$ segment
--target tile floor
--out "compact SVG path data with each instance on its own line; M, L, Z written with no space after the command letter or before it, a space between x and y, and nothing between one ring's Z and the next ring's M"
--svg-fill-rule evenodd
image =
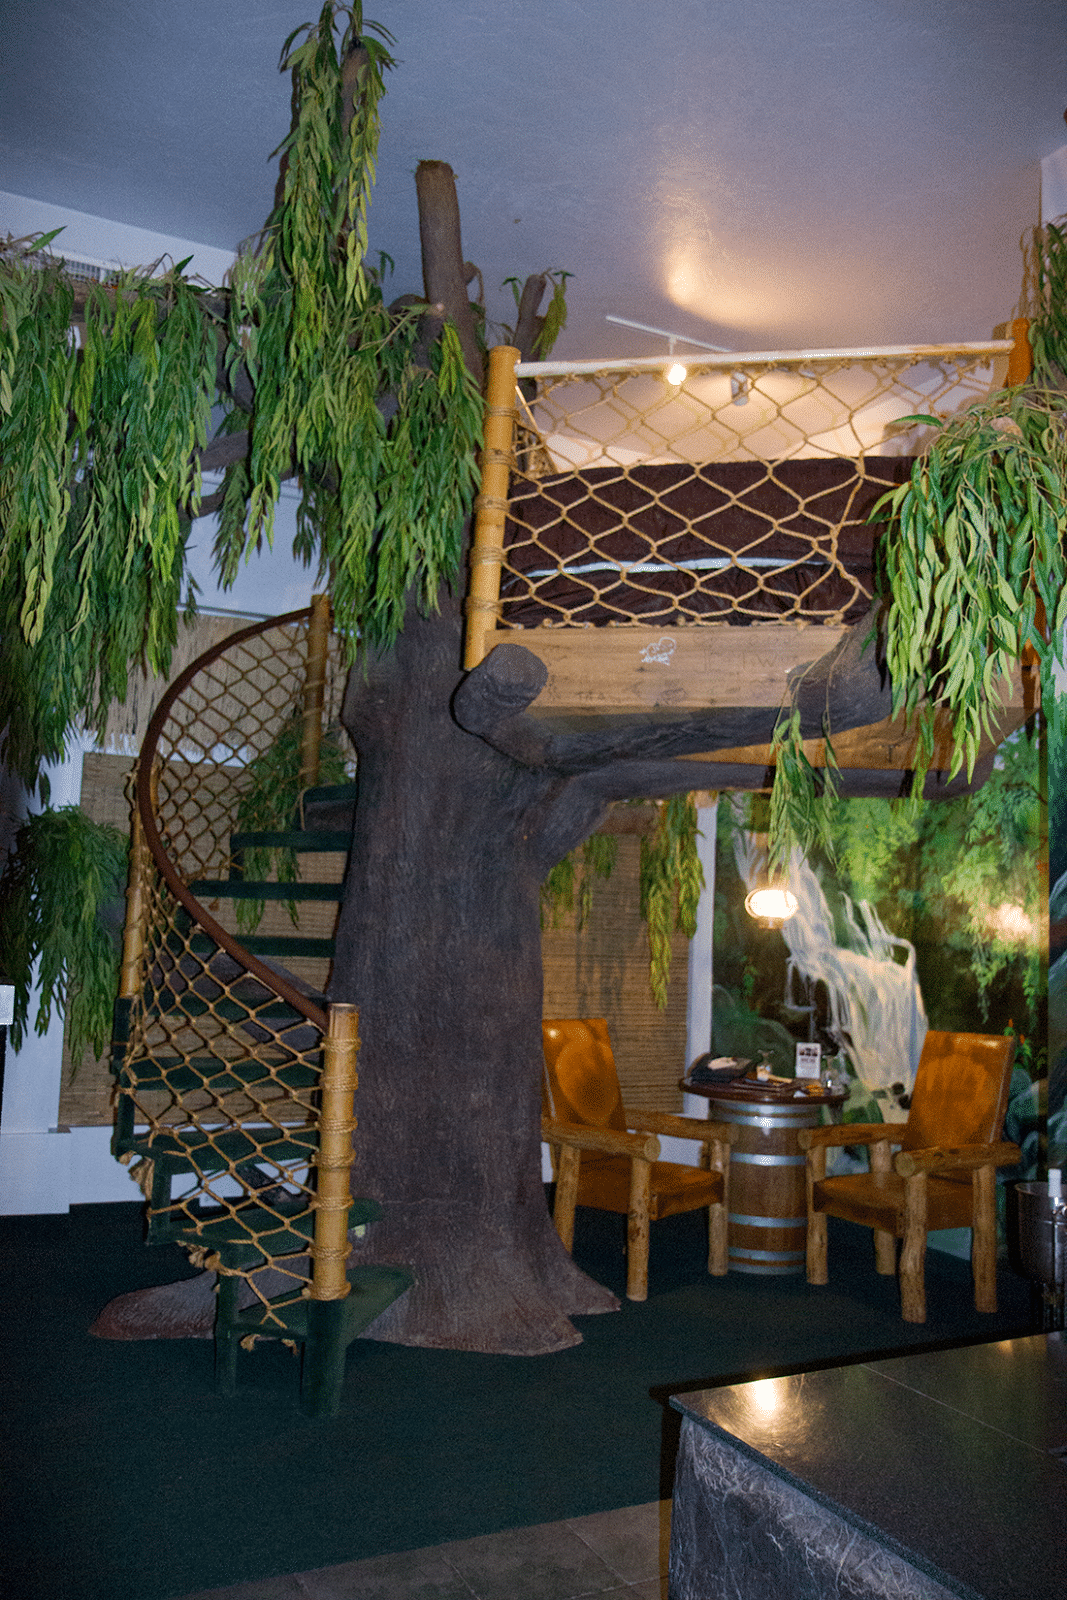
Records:
M658 1502L495 1534L195 1593L182 1600L571 1600L587 1596L611 1600L665 1600L671 1502Z

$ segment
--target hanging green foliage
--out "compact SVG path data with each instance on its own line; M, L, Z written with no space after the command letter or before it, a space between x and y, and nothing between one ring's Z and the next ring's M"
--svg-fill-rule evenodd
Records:
M1036 305L1029 332L1036 376L1040 382L1055 386L1067 380L1067 217L1035 230L1034 249L1036 272Z
M666 1006L671 960L671 936L678 929L691 938L696 930L698 900L705 881L697 849L698 826L694 796L681 793L657 804L654 824L640 839L639 889L641 915L646 924L649 946L649 981L656 1004L662 1009ZM577 927L584 927L589 916L595 882L610 877L617 863L618 835L597 832L553 868L541 886L541 928L558 926L563 914L577 911Z
M678 794L658 803L658 825L641 840L640 876L641 912L647 926L650 954L650 986L658 1008L666 1007L671 960L671 935L677 928L691 938L696 930L698 901L705 881L696 846L698 832L695 802L691 794Z
M273 743L249 762L244 774L245 782L235 814L234 832L283 832L293 827L301 796L302 711L298 708L283 722ZM287 848L254 847L243 851L243 877L262 881L274 874L278 882L296 883L300 876L296 852ZM325 729L320 745L317 784L336 785L348 782L350 757L338 726ZM236 923L243 932L254 932L264 913L264 901L240 900L236 902ZM298 919L296 902L288 902L289 917L295 926Z
M1028 649L1042 665L1060 652L1067 609L1063 540L1067 532L1067 394L1013 388L1000 392L946 421L929 415L911 419L939 429L927 453L916 460L908 480L879 499L870 517L891 523L883 551L885 657L893 691L892 710L912 717L920 737L913 792L920 796L933 754L937 712L948 714L952 776L963 767L970 778L983 739L995 739L1002 681ZM805 853L826 842L824 814L799 739L799 717L789 710L776 731L777 766L771 820L771 858L780 867L795 844ZM832 751L827 737L827 788L833 790Z
M800 713L796 708L777 722L772 743L774 778L771 792L768 855L768 870L772 879L782 878L786 874L792 849L799 847L805 855L818 848L833 859L832 816L836 792L837 765L828 731L824 729L825 765L817 769L809 760L803 747Z
M0 965L15 986L14 1020L9 1031L13 1048L21 1048L29 1023L29 1000L35 975L41 993L35 1024L38 1035L47 1031L54 1008L66 1017L71 1058L75 1071L87 1046L102 1056L111 1037L112 1011L119 978L121 907L127 872L129 840L118 830L91 821L79 807L70 806L33 815L19 829L0 884Z
M596 833L552 868L541 887L541 928L558 926L562 913L575 911L575 896L577 890L577 920L579 929L586 925L591 908L594 884L597 879L607 880L616 868L618 853L618 837L612 834Z
M482 433L479 383L466 369L455 329L448 323L428 355L421 348L419 307L393 313L385 306L379 276L365 268L367 206L374 177L384 71L393 63L385 46L365 32L360 5L325 4L317 24L288 38L281 65L293 75L294 127L281 149L284 166L283 198L256 245L234 272L230 303L229 364L246 365L255 388L249 457L230 472L216 550L224 581L232 581L242 557L270 535L280 480L296 466L302 487L298 547L328 575L335 622L354 656L359 645L384 649L397 637L410 590L424 611L433 609L440 585L451 581L459 568L463 529L477 483L476 454ZM345 60L358 45L361 51L353 96L345 95Z
M940 430L929 451L915 462L909 481L885 495L872 515L890 513L894 525L884 553L889 603L886 620L886 662L893 686L893 710L916 716L926 762L933 756L934 712L943 708L950 717L954 772L965 766L970 777L983 736L993 736L1001 680L1029 646L1042 663L1058 644L1067 612L1063 539L1067 529L1067 396L1007 390L943 423L928 417Z
M59 265L39 258L40 241L10 241L0 253L0 663L0 728L6 728L5 760L32 787L42 759L60 758L67 729L80 718L99 728L111 701L125 699L131 662L144 662L153 672L166 673L186 590L184 540L201 491L194 451L205 442L215 388L216 323L205 295L176 268L155 279L129 272L86 292L80 344L73 334L74 294Z
M357 5L325 4L317 23L290 36L281 63L293 76L294 125L282 148L282 198L255 247L238 259L229 291L206 292L174 268L154 278L148 268L78 292L43 250L51 237L7 242L0 255L0 724L6 730L4 758L30 786L37 781L41 760L61 758L66 732L79 721L99 729L110 701L124 699L132 664L166 676L180 611L191 607L184 548L200 498L198 459L218 390L220 351L226 376L222 433L248 435L248 450L227 471L216 557L224 583L270 532L279 485L295 468L303 491L296 551L328 575L336 622L350 649L387 647L402 626L408 594L426 611L458 572L465 519L476 488L481 409L477 379L466 370L452 325L426 350L420 307L391 311L384 303L379 276L365 267L367 215L379 133L378 105L390 56ZM248 392L251 379L251 412L239 409L232 392Z

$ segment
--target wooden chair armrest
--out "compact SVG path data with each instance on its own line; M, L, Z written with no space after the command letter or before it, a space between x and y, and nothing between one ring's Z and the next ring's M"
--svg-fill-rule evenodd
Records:
M806 1150L818 1147L832 1147L854 1145L867 1145L884 1142L894 1143L900 1141L904 1124L881 1123L877 1124L840 1124L799 1130L797 1136L799 1147Z
M597 1129L569 1124L548 1118L542 1118L542 1136L549 1145L569 1145L578 1149L654 1161L659 1158L660 1150L659 1139L652 1133L643 1134L618 1131L613 1129Z
M643 1109L625 1112L628 1127L636 1130L694 1140L704 1143L716 1141L731 1143L736 1139L739 1131L737 1127L705 1119Z
M920 1172L934 1174L951 1171L972 1171L984 1166L1013 1165L1021 1159L1021 1153L1018 1146L1008 1141L995 1144L947 1148L939 1147L899 1152L894 1159L894 1168L898 1175L908 1177Z

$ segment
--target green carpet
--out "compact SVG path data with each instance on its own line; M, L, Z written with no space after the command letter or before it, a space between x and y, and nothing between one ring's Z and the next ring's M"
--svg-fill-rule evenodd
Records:
M583 1345L542 1358L493 1357L411 1349L364 1340L351 1348L342 1414L332 1421L308 1422L298 1412L296 1363L284 1348L269 1343L242 1357L236 1399L214 1396L210 1341L103 1342L89 1337L86 1327L103 1304L119 1292L180 1277L188 1270L176 1247L144 1248L138 1205L83 1206L62 1217L1 1218L5 1490L0 1534L5 1592L20 1600L165 1600L191 1591L645 1502L670 1493L676 1414L665 1405L669 1391L930 1345L1006 1337L1030 1331L1030 1285L1009 1272L1001 1273L999 1314L981 1318L972 1308L968 1263L934 1252L928 1258L929 1321L919 1328L901 1322L895 1283L874 1274L870 1234L831 1219L829 1288L810 1289L802 1276L707 1278L700 1215L672 1218L654 1227L649 1300L612 1315L580 1319ZM621 1294L624 1284L623 1219L580 1211L575 1256L591 1274Z

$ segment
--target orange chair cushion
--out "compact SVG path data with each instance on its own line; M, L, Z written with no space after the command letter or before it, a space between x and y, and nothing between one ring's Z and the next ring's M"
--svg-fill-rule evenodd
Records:
M860 1173L831 1177L814 1184L812 1194L814 1210L902 1237L904 1232L905 1180L894 1173ZM927 1231L946 1228L971 1227L973 1223L972 1180L967 1172L965 1183L937 1177L927 1178Z
M670 1162L654 1162L652 1166L652 1177L649 1216L652 1221L723 1202L723 1182L721 1174ZM631 1163L626 1157L597 1155L584 1153L581 1162L576 1200L578 1205L625 1214L629 1212Z

